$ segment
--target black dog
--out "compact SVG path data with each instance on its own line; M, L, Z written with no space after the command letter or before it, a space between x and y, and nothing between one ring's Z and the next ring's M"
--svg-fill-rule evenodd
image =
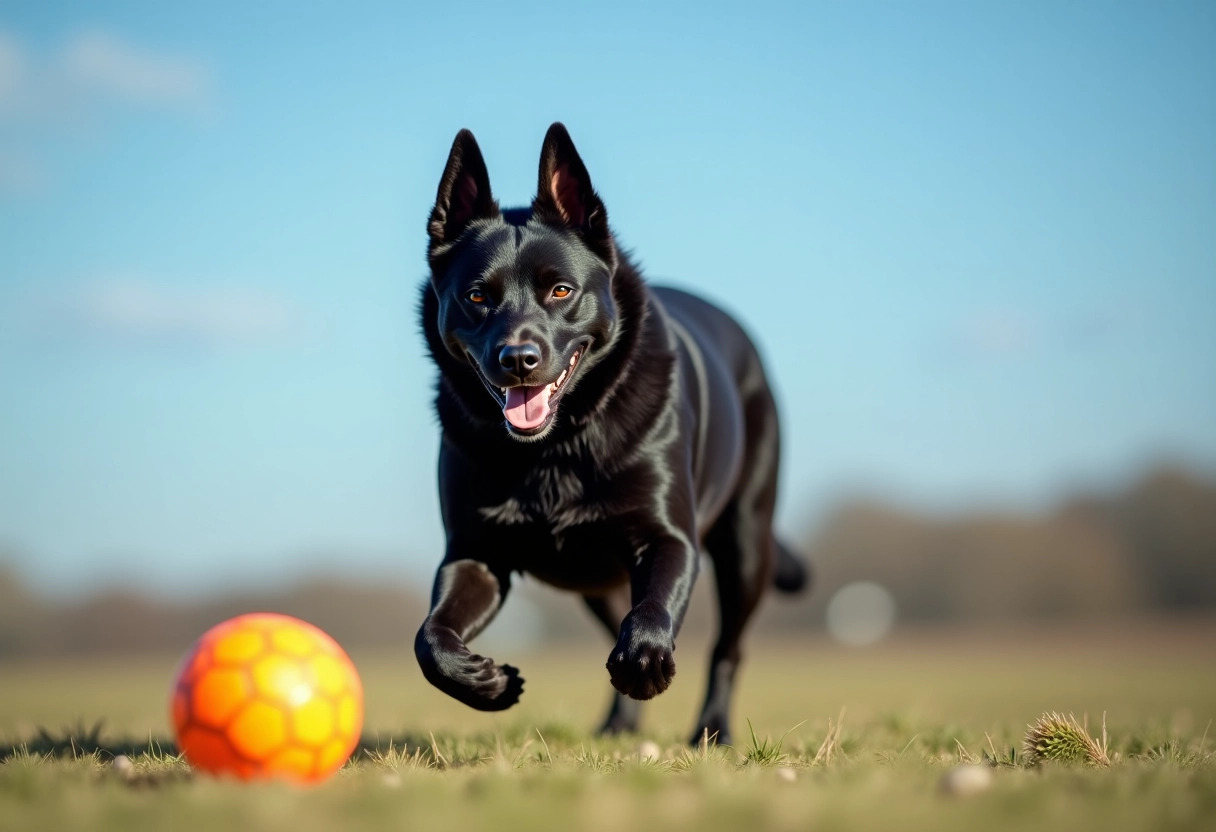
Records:
M428 224L430 279L422 288L421 316L428 347L440 370L436 405L442 428L438 481L448 545L433 589L432 608L415 641L416 656L429 682L477 710L502 710L518 702L524 682L515 668L472 653L465 644L490 623L508 592L512 572L525 572L553 585L577 592L617 641L606 663L616 695L603 731L636 730L638 703L667 690L675 673L675 642L704 550L714 562L721 630L712 654L708 691L694 740L705 731L728 743L730 703L743 629L769 584L793 593L806 583L806 569L772 535L779 451L777 414L759 356L739 324L711 304L678 290L649 288L613 240L606 211L564 126L554 123L543 140L537 197L530 208L500 210L492 196L486 166L472 133L462 130L454 141Z

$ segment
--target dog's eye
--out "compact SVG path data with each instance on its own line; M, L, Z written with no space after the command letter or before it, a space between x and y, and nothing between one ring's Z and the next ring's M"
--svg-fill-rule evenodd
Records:
M466 299L475 304L483 304L486 300L486 295L482 291L474 289L466 293Z
M559 285L553 289L552 296L555 298L565 298L573 291L571 287L564 285Z

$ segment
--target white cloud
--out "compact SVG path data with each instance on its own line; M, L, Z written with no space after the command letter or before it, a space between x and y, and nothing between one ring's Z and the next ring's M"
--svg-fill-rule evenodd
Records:
M150 284L125 283L99 286L85 293L79 308L85 321L102 330L139 336L155 336L169 335L206 341L225 342L273 339L283 336L290 330L292 314L286 304L280 299L268 294L237 288L204 291L167 289Z
M960 351L966 354L993 357L1011 357L1025 355L1034 351L1041 345L1042 335L1038 326L1027 316L1013 309L1000 309L975 312L960 323L953 339Z
M17 100L24 82L26 71L26 55L19 42L12 34L0 29L0 112L8 103Z
M1151 303L1127 298L1096 298L1084 307L1072 310L1044 309L1034 313L1013 307L999 307L972 310L956 321L943 339L946 353L956 357L1002 360L1026 359L1046 354L1057 355L1064 351L1090 349L1108 349L1115 345L1131 343L1144 335L1150 327Z
M26 125L99 116L119 105L155 111L194 115L206 112L211 105L213 85L209 69L197 59L136 45L100 28L78 30L53 48L39 52L26 47L15 33L0 29L0 118Z
M80 29L48 48L36 49L14 32L0 27L0 156L0 193L28 193L31 189L31 171L45 171L50 146L69 148L104 137L115 119L140 114L198 120L214 111L214 86L210 68L196 58L131 43L114 33L99 29Z
M13 323L38 340L52 338L119 344L174 346L240 346L278 344L301 335L303 321L296 307L280 295L247 287L206 285L183 286L136 280L101 280L58 293L29 297L14 310Z
M193 111L205 106L210 98L210 78L205 68L199 62L177 55L156 52L127 43L110 33L96 30L77 32L54 57L54 71L60 73L72 89L133 104Z

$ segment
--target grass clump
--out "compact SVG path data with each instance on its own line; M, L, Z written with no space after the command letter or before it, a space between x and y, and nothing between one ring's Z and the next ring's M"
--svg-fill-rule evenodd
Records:
M1054 712L1042 714L1029 729L1024 739L1023 748L1028 762L1032 765L1046 761L1069 763L1083 762L1102 767L1109 767L1111 763L1104 713L1103 720L1102 737L1100 742L1090 736L1085 725L1081 724L1071 712L1066 716Z
M804 723L799 723L785 732L780 739L774 742L767 736L762 740L758 739L752 723L749 718L747 722L750 735L750 746L744 754L746 764L765 766L786 765L789 761L789 755L783 751L784 741L791 733Z

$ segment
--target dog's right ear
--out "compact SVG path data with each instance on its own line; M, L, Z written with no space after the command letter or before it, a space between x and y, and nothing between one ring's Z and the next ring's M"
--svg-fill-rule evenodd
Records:
M499 217L499 208L492 196L486 165L473 134L468 129L462 129L455 138L438 189L436 201L428 222L429 247L428 255L431 259L446 245L454 241L472 220Z
M539 173L538 192L533 204L534 215L548 222L567 227L580 235L589 247L615 269L617 261L615 245L609 228L604 204L592 186L588 172L565 126L558 121L549 127L542 146Z

